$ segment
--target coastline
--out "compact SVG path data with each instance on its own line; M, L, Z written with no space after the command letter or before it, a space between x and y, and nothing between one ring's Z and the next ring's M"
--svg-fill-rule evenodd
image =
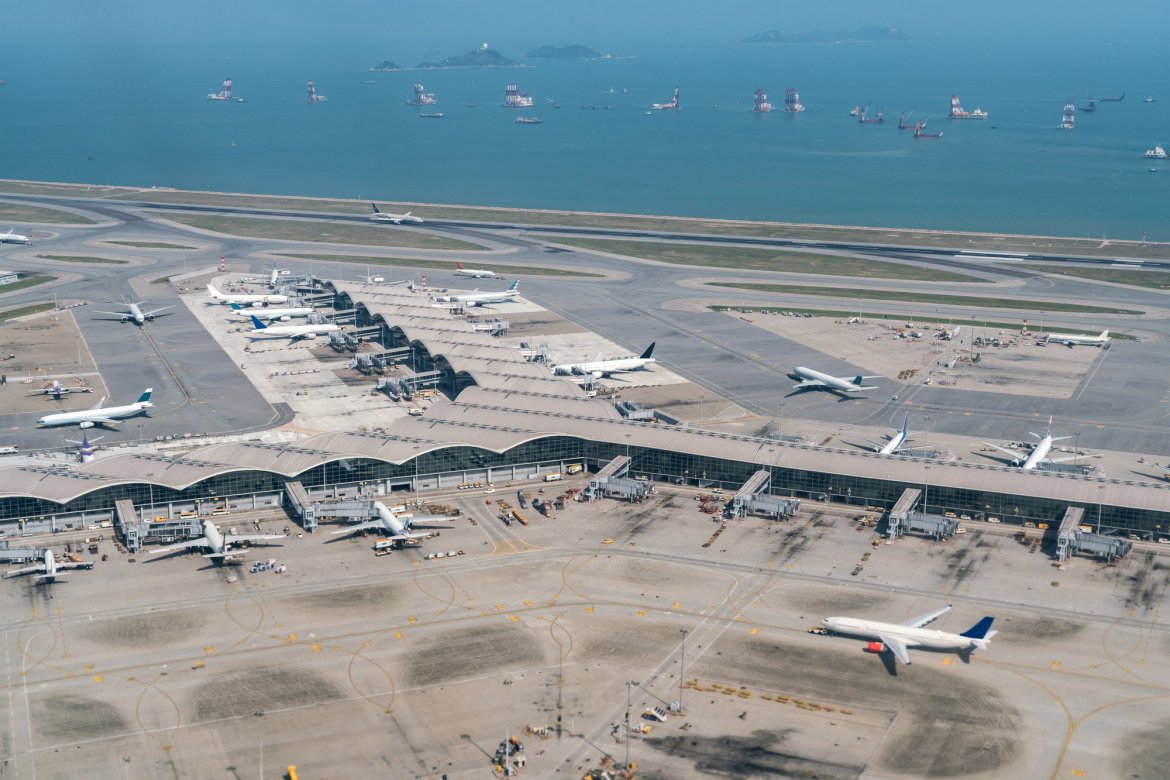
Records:
M1141 259L1170 259L1170 242L1096 239L1050 235L964 231L942 231L929 229L671 216L644 214L542 209L378 200L387 209L420 210L431 219L511 222L535 227L558 226L680 232L760 238L849 241L887 245L952 247L959 251L973 250L1014 254L1057 252L1091 257L1114 256ZM340 214L365 213L370 201L309 196L221 192L158 187L144 188L115 185L0 179L0 200L5 194L146 201L159 204L172 203L308 210Z

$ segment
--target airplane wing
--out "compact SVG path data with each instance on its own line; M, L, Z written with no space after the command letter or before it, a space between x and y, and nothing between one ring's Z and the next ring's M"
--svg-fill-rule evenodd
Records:
M57 571L72 569L83 569L88 570L93 568L94 566L93 562L86 561L82 562L60 562L56 564Z
M121 312L99 311L94 312L97 313L101 313L119 317L129 317L130 313L127 311Z
M875 449L879 450L885 447L888 442L882 443L877 442L867 439L863 437L857 437L874 447Z
M908 652L908 644L903 640L899 638L889 637L883 635L879 635L880 640L894 655L901 662L906 665L911 665Z
M1003 447L986 442L983 442L984 445L991 447L1015 458L1025 457L1022 452L1013 450Z
M811 380L807 379L802 381L798 384L793 386L794 388L813 387L827 387L826 383L820 380Z
M953 604L947 604L945 607L923 614L902 622L898 625L915 628L920 628L934 621L953 608Z
M1102 457L1098 454L1082 454L1080 455L1076 455L1058 458L1045 458L1046 462L1053 463L1059 463L1083 459Z
M284 534L276 535L260 535L256 534L248 535L232 535L230 534L224 537L225 546L236 544L243 542L268 541L275 540L283 540L287 538Z
M21 576L21 575L45 571L44 563L19 569L11 570L4 572L2 576L6 579L12 577Z
M120 421L109 418L92 418L87 421L97 424L98 423L115 427L119 424Z
M207 546L207 541L205 537L200 536L199 537L165 547L151 550L151 554L163 553L176 551L182 549L188 549L198 547L203 547Z
M334 535L350 533L361 530L373 528L385 528L384 523L379 519L358 523L353 525L349 525L342 529L331 532Z
M166 311L168 309L174 308L174 306L168 306L156 309L147 312L143 312L143 315L147 317L156 315L160 312Z

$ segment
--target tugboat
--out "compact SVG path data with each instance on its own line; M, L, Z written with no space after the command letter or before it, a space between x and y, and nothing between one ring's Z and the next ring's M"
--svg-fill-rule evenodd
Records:
M1096 100L1092 98L1088 98L1088 105L1083 107L1079 107L1078 110L1084 112L1095 112L1097 109Z

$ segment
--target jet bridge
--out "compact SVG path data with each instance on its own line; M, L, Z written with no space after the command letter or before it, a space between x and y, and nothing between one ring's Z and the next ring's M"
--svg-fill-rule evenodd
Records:
M203 534L202 523L198 517L166 519L155 522L143 522L132 500L128 499L119 499L115 505L115 528L127 550L133 554L139 553L145 540L160 540L165 543L197 537Z
M30 547L18 547L14 548L9 546L9 541L6 539L0 541L0 564L15 564L26 563L43 557L43 550L38 548Z
M596 473L581 493L586 500L594 500L604 495L616 493L628 498L630 494L641 492L637 486L644 486L645 490L642 496L649 493L649 484L643 481L622 479L628 472L631 460L628 456L620 455L614 458ZM626 483L637 483L627 485Z
M767 493L770 487L771 471L759 470L752 475L736 493L726 510L727 517L735 519L745 516L748 512L778 518L793 516L800 508L800 499L774 496Z
M128 499L121 499L116 501L115 508L115 529L129 553L135 554L141 551L141 540L139 535L140 523L139 517L132 500Z
M906 488L889 513L887 521L887 537L893 540L909 532L919 532L936 539L943 539L954 535L958 528L959 519L919 512L915 509L923 492L917 488Z
M1057 560L1063 564L1073 554L1078 553L1096 557L1109 561L1124 557L1132 551L1132 542L1127 539L1102 535L1084 530L1084 507L1073 506L1067 508L1060 525L1057 538Z
M318 527L317 514L315 508L318 504L312 500L302 483L297 480L292 480L285 483L285 495L290 506L298 521L307 533L314 533Z

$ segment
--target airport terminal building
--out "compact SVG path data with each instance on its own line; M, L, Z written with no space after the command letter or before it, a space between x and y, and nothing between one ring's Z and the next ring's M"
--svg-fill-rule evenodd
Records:
M213 444L174 455L134 452L106 454L88 463L68 465L24 459L0 467L0 530L9 534L27 529L84 527L112 518L131 503L142 519L168 518L362 496L397 494L406 501L419 492L479 483L501 486L563 472L576 464L595 473L620 457L625 475L654 482L736 490L764 471L769 495L891 509L908 488L922 490L921 511L1012 523L1058 523L1070 507L1080 507L1085 522L1099 531L1147 539L1170 537L1170 484L1111 479L828 448L693 429L685 425L626 419L612 403L588 397L583 389L499 343L473 323L425 305L399 287L324 284L339 311L353 311L357 326L455 400L434 402L422 416L406 416L383 429L328 432L287 444L247 441Z

